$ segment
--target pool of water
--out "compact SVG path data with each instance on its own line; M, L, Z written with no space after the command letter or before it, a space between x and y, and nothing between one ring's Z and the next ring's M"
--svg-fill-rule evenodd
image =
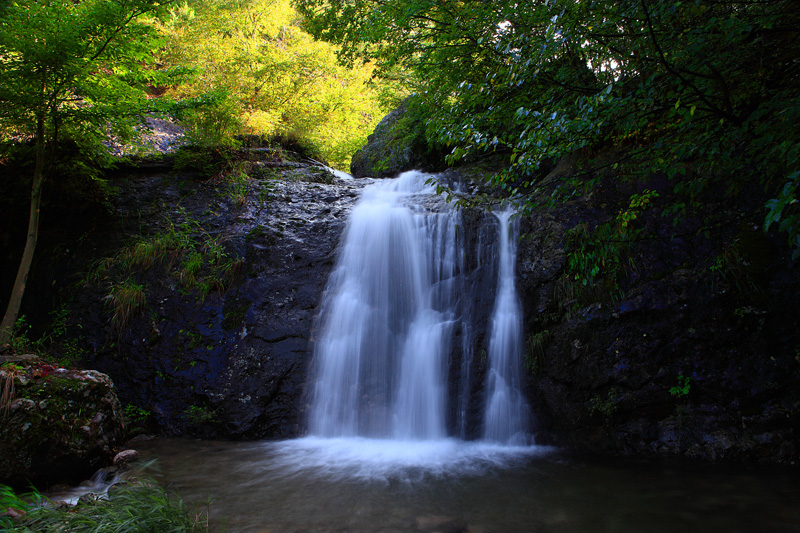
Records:
M155 475L188 503L211 502L208 509L212 530L234 532L467 532L471 533L544 532L800 532L800 471L783 469L739 469L735 471L648 463L587 461L568 457L553 449L541 447L505 447L448 440L428 442L403 442L360 439L306 439L288 441L239 443L178 439L159 439L135 444L144 459L157 459Z

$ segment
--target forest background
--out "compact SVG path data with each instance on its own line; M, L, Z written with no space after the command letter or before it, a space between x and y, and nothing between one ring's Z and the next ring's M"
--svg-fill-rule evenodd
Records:
M13 0L0 3L0 204L2 267L22 262L0 330L0 346L25 338L18 311L37 238L40 204L80 214L103 209L115 193L107 171L124 160L117 155L146 155L150 149L141 139L153 117L171 120L183 127L188 148L175 155L176 165L195 165L211 155L202 179L231 180L242 176L235 151L247 141L275 151L292 149L344 170L384 115L406 101L389 151L411 148L425 153L433 167L492 159L492 170L480 176L494 186L475 189L508 196L531 211L595 196L599 209L569 217L569 229L557 244L565 253L564 277L572 294L599 288L613 298L649 273L632 262L655 263L651 279L660 280L697 262L718 286L725 276L738 291L727 319L760 318L742 294L761 291L743 272L767 268L757 264L781 261L790 281L796 279L800 239L800 4L794 0L243 0ZM662 250L689 234L716 246L695 246L697 255L662 273L648 245L657 241ZM688 371L663 392L682 401L699 388ZM747 355L800 362L795 336L779 340L793 349ZM538 351L561 317L557 315L532 338ZM777 247L768 254L747 243L754 231ZM41 340L63 328L63 314L40 328ZM26 236L20 207L30 197L30 217ZM613 388L594 405L612 407Z

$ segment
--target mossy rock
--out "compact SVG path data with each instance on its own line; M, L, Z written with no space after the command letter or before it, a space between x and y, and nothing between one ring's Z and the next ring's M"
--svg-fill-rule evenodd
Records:
M125 438L123 413L112 382L107 375L91 370L78 371L59 368L38 360L33 362L0 364L0 387L4 391L0 401L0 482L16 486L23 486L29 483L42 487L61 482L72 483L85 479L96 469L109 463L117 447Z
M381 120L367 140L367 144L355 153L351 161L351 175L356 178L368 177L379 178L391 177L401 172L414 169L421 170L437 170L443 167L442 163L443 159L438 150L428 145L425 136L425 121L418 110L415 109L410 96L404 100L398 107Z

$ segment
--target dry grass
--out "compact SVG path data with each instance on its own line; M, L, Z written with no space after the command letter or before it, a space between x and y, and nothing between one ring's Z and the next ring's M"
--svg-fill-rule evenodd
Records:
M14 399L15 387L15 379L22 371L19 367L11 363L3 365L3 369L0 369L0 415L4 416L7 414L11 404Z

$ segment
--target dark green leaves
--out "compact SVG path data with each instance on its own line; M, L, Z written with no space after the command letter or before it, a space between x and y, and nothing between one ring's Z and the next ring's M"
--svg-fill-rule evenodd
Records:
M297 0L315 35L343 44L345 58L376 61L386 75L400 68L412 75L410 83L427 106L429 140L450 147L450 162L500 150L510 154L509 171L496 180L510 185L522 176L534 175L543 162L554 161L586 147L617 146L631 154L612 168L620 180L632 181L665 174L673 182L678 202L691 208L710 190L721 190L733 197L753 183L760 183L772 196L765 225L797 236L797 219L785 215L795 207L796 172L800 171L800 87L796 73L800 55L800 5L790 0L657 2L653 0L520 2L512 0L481 1L367 0L346 1ZM578 179L563 185L566 193L588 186ZM596 161L594 166L607 168L606 162Z
M800 183L800 171L795 171L787 177L787 181L776 198L768 200L766 204L767 212L765 220L765 231L769 230L771 225L777 224L780 231L787 235L789 244L793 247L793 259L800 257L800 206L798 202L797 194Z

